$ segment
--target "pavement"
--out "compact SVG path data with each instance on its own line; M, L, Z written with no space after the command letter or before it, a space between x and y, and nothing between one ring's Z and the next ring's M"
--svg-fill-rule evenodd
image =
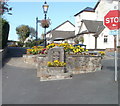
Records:
M8 55L4 62L2 70L2 82L3 80L2 89L2 103L5 104L118 104L118 82L114 82L114 58L107 58L109 57L108 55L106 59L105 57L102 62L103 68L101 71L99 71L92 73L82 74L78 75L74 75L72 79L60 80L50 81L40 82L40 79L36 77L36 68L23 62L22 56L25 52L26 50L22 48L8 48ZM118 67L118 70L120 70L120 67Z

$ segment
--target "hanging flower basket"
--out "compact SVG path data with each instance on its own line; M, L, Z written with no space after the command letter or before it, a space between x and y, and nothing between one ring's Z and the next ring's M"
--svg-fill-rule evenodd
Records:
M40 22L42 27L44 28L48 28L50 25L50 20L48 19L46 20L41 20Z

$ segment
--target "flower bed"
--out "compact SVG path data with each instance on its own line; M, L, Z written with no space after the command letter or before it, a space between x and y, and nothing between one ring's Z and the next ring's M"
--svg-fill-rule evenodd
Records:
M31 55L42 54L47 54L47 49L42 47L43 46L35 46L30 49L27 49L27 54L33 54Z
M52 62L48 62L48 67L62 67L66 66L66 63L64 62L60 62L59 60L55 60Z
M37 67L37 77L40 77L41 80L47 80L60 79L71 78L71 74L77 74L93 72L100 70L101 70L101 58L104 54L105 56L105 52L101 51L97 53L98 52L89 52L83 48L79 46L75 46L75 47L72 45L67 43L57 44L53 43L44 48L40 46L35 46L32 48L27 50L27 54L28 55L24 56L27 62L32 62L32 64L35 63ZM30 60L30 57L32 59L34 60Z
M27 49L27 55L24 55L24 59L26 63L33 64L37 65L37 59L40 55L41 58L42 55L45 56L47 55L50 48L53 48L57 46L60 47L64 47L65 54L70 56L74 55L72 56L76 55L85 56L98 56L98 55L92 54L87 51L89 50L86 50L83 48L79 46L74 47L73 45L66 43L64 43L58 44L53 43L49 45L45 48L44 48L41 46L35 46L30 49ZM98 52L99 56L101 55L102 57L106 54L105 53L104 51L100 51ZM52 65L49 61L49 66Z
M72 45L67 43L63 43L59 44L51 43L53 44L49 44L46 48L44 48L41 46L35 46L30 49L27 49L27 54L34 54L32 55L39 54L47 54L49 49L57 46L60 47L64 47L64 49L66 53L77 54L81 54L82 52L86 52L89 50L86 50L83 48L79 46L75 46L75 47Z

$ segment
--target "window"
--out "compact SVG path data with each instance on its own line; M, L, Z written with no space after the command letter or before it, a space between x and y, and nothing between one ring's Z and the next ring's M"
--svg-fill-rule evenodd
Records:
M106 35L104 35L104 43L107 43L108 41L108 36Z

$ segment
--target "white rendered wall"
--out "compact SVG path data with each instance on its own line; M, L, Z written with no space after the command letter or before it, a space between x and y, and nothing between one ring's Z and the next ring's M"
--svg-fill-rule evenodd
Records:
M67 22L65 23L56 29L54 30L59 31L75 31L75 28L71 23ZM46 33L46 38L48 39L52 38L52 33L48 33L47 35ZM50 41L47 41L47 43L50 43ZM59 43L61 42L59 41L55 41Z
M104 16L110 11L112 4L113 3L106 0L101 0L101 1L97 7L95 11L96 15L96 19L100 21L103 21L104 20Z
M93 12L82 12L82 13L76 16L75 17L75 35L78 34L79 29L81 24L81 22L83 19L86 20L96 20L96 14Z
M68 39L67 42L71 44L74 44L74 40L72 39Z
M113 48L114 48L114 36L113 35L109 35L109 31L106 27L104 30L99 36L97 40L98 41L97 44L97 48L100 49ZM105 35L109 37L106 38L108 38L108 42L106 44L104 41L104 37Z
M81 22L81 20L85 19L88 20L93 20L104 21L104 17L110 10L119 9L120 11L120 2L111 0L101 0L101 1L97 7L95 11L95 13L91 12L84 12L80 14L75 17L75 34L77 34L80 28ZM97 48L100 49L110 48L114 48L114 36L110 35L109 36L109 31L111 31L107 28L104 29L104 30L99 36L97 40ZM88 49L94 48L95 46L95 41L94 37L90 36L90 34L85 34L84 37L84 44L86 44ZM104 35L108 35L108 42L106 43L104 43ZM119 38L120 40L120 36L117 36L117 45L119 45L118 42L120 43ZM85 29L84 25L81 30L81 32L85 30Z
M59 31L75 31L75 27L71 24L68 22L66 22L66 23L62 25L56 29L54 30ZM47 38L51 38L52 36L51 32L50 34L49 32L46 36Z
M86 45L86 49L94 49L95 47L95 39L92 35L94 34L84 34L84 43L82 44Z
M61 31L75 31L75 27L68 22L66 22L66 23L56 29L56 30Z

